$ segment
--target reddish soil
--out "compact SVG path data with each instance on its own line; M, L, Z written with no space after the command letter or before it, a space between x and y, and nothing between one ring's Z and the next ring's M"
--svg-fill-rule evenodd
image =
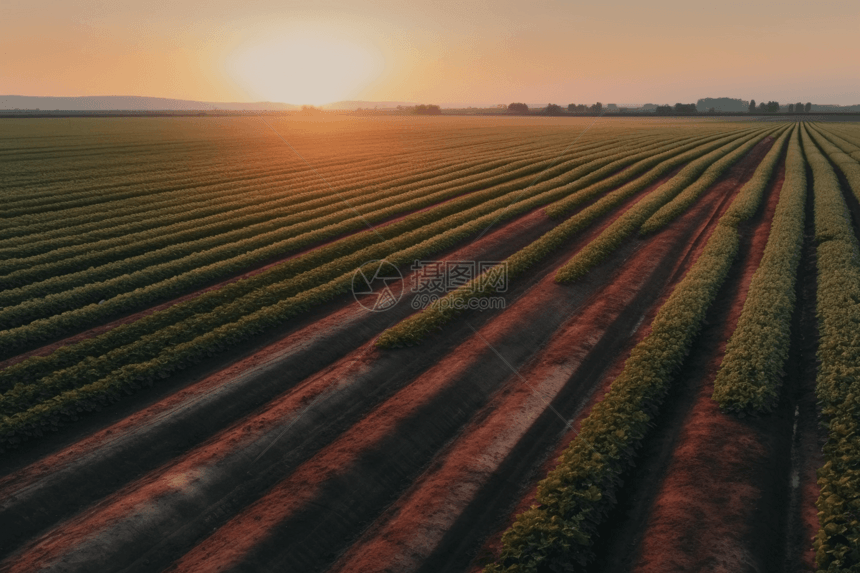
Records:
M41 447L21 454L17 459L7 453L0 488L23 488L40 479L56 479L60 469L85 465L89 468L78 476L77 482L66 474L56 485L56 494L73 508L99 492L92 484L93 475L103 472L121 481L147 467L156 467L170 459L174 453L157 446L166 440L182 451L285 391L280 373L286 369L293 384L325 367L412 312L408 298L387 313L367 313L348 296L320 309L322 317L317 313L270 335L261 350L259 341L246 344L209 365L189 370L165 382L163 387L139 394L126 409L121 408L99 424L97 415L93 429L79 423L77 436L71 427L55 445L49 440ZM535 239L554 225L539 209L503 226L476 242L456 250L442 258L486 260L498 260ZM60 518L64 503L60 501L46 517ZM39 512L34 508L22 510L25 515ZM116 448L113 454L105 456L104 449ZM22 536L27 528L18 524ZM100 460L91 459L95 452ZM75 498L75 491L84 497Z
M366 329L367 315L356 311L355 304L299 330L282 342L250 357L229 369L186 389L6 478L0 485L7 495L18 495L16 502L5 511L5 519L16 522L20 540L29 537L62 516L103 499L101 503L66 525L61 536L50 535L27 552L28 562L69 549L77 535L102 530L118 515L107 508L128 508L158 497L165 483L178 483L183 480L154 478L169 470L171 476L188 474L171 468L198 467L211 459L213 449L206 446L190 452L186 462L174 458L175 454L191 447L199 437L201 425L215 429L229 427L211 440L220 460L231 455L245 467L249 461L236 456L244 447L249 427L258 441L266 439L266 421L284 424L282 409L268 416L263 414L230 429L229 418L220 410L192 407L188 416L183 412L198 401L212 401L212 395L221 392L231 399L239 397L228 390L231 385L246 390L260 386L276 365L284 365L283 352L301 357L304 350L323 350L326 344L338 351L360 339L337 328L359 316L365 330L377 333L392 323L381 313L374 319L378 326ZM450 256L498 259L551 227L540 210L507 225ZM307 365L298 362L297 380L301 378L300 370L321 371L320 376L330 382L303 384L285 398L298 406L313 400L315 390L342 380L342 375L376 353L360 348L339 362L332 371L314 357ZM402 374L403 379L390 384L389 394L410 379L408 372L418 373L438 361L449 345L443 340L433 352L421 349L387 355L384 360L376 360L376 373ZM336 409L349 405L354 396L346 392L334 392L333 413L345 419L344 426L357 422L372 404L375 392L371 385L380 378L366 375L364 382L355 384L367 397L350 417ZM285 469L276 465L265 470L247 494L240 496L234 511L270 487L270 476L279 476ZM116 492L117 485L159 463L164 464L164 469L151 472L150 477ZM266 455L291 454L297 437L282 441ZM218 505L219 495L207 499L212 506L204 508L199 522L210 523L206 511ZM320 431L318 419L299 426L303 432ZM315 449L323 446L334 437L324 433L311 444ZM186 431L194 435L190 439L182 433L182 417L188 418ZM39 510L46 500L51 500L51 513ZM260 367L260 361L276 358L269 367ZM56 504L56 497L62 490L66 503ZM498 375L503 379L508 373L503 365ZM273 397L266 396L256 402L264 404ZM122 535L118 533L113 542L121 544ZM518 345L525 349L535 347L530 343ZM254 368L261 368L261 376L255 376ZM581 244L588 240L589 234L580 239Z
M217 290L225 286L262 273L271 268L293 259L350 237L357 234L380 229L395 223L411 215L423 212L459 198L482 191L478 190L456 196L427 207L395 216L365 228L339 235L332 239L315 244L286 256L275 258L251 270L243 272L185 295L170 300L135 313L120 315L106 323L79 333L19 354L13 357L0 361L0 370L22 361L32 356L45 356L52 353L58 348L100 335L124 324L130 323L159 311L164 310L184 301L190 300L207 292Z
M700 252L722 213L772 144L768 137L667 229L643 240L631 239L576 285L555 285L554 270L645 194L637 196L535 268L531 280L516 282L505 296L505 312L468 312L419 347L380 353L371 343L385 328L411 314L410 293L392 311L368 314L348 299L336 301L277 332L176 377L130 404L14 460L0 479L1 571L78 568L135 571L172 570L421 571L464 570L497 550L499 529L533 499L534 487L591 407L602 397L633 345L649 331L648 324ZM598 547L595 571L660 568L698 570L742 570L739 553L757 567L767 558L802 563L808 556L789 557L792 536L805 536L809 526L810 473L819 443L809 430L814 404L809 385L811 340L793 339L799 375L786 381L787 396L768 420L738 420L721 414L710 401L709 383L738 314L767 233L776 193L771 192L763 215L744 229L744 247L679 380L642 451L642 463L629 478ZM554 226L538 209L449 254L450 259L500 260ZM802 326L811 321L808 287L795 319ZM792 445L795 403L800 404L796 444ZM749 527L766 522L729 547ZM790 487L793 468L799 487Z
M745 512L756 505L758 490L754 477L756 469L773 470L764 464L757 468L756 460L783 444L767 443L753 432L747 423L723 414L711 399L713 380L723 356L726 342L735 328L752 278L763 254L782 181L782 172L770 189L762 217L741 229L742 247L730 273L709 312L706 325L678 377L683 382L667 401L651 441L643 448L651 462L637 469L640 476L648 475L648 491L642 491L625 517L628 525L618 539L628 541L625 553L620 553L622 542L608 542L606 564L594 570L627 571L637 562L637 570L650 571L656 566L671 570L713 570L742 571L751 563L751 557L744 549L744 540L752 538L746 529ZM769 528L779 525L779 516L770 515L766 522ZM639 553L630 554L630 540ZM665 545L673 534L671 545ZM767 528L759 522L760 530Z
M748 420L722 414L711 399L713 380L723 356L725 343L736 326L751 278L762 255L783 175L781 170L773 185L764 214L742 228L743 249L707 319L707 324L678 378L686 382L669 399L644 450L645 463L637 467L600 544L595 571L810 571L811 537L817 529L813 497L817 497L814 472L821 462L814 404L814 337L802 338L815 325L809 298L809 260L806 256L798 280L798 305L794 320L792 355L782 400L773 414Z
M700 198L698 202L720 200L719 206L705 227L701 228L696 238L692 240L684 256L679 257L668 284L662 289L660 297L645 313L641 322L621 350L612 354L600 383L599 388L577 415L577 426L608 390L611 383L621 372L632 348L650 332L650 325L660 308L669 297L677 284L702 251L712 230L736 193L751 176L758 164L772 145L774 139L768 138L758 145ZM559 442L521 494L515 507L503 519L501 527L494 528L494 534L489 537L479 552L477 561L473 565L473 571L477 572L486 562L491 561L501 548L500 542L501 534L513 523L513 517L537 502L535 498L537 481L545 476L555 465L555 461L575 436L576 432L568 432ZM660 239L667 232L677 227L686 218L692 216L690 212L650 240ZM612 531L619 526L616 520L605 528ZM618 550L614 544L605 552L611 555ZM626 484L619 498L623 497L629 488ZM643 471L640 463L635 470L637 474ZM640 457L651 457L651 452L644 452ZM601 571L603 566L597 565L592 570ZM601 561L602 553L598 547L598 561ZM659 468L661 464L657 459L653 465ZM649 478L643 478L642 482L648 482Z

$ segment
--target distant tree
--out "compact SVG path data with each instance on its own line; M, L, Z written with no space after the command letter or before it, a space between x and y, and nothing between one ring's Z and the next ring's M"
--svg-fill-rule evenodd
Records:
M414 111L415 114L424 115L441 115L441 108L437 105L424 105L423 104L415 106Z
M794 109L795 113L803 113L804 109L803 103L799 102L795 104L794 105Z
M812 104L809 102L808 101L805 105L805 113L809 113L811 112Z
M590 107L590 111L594 113L600 114L603 108L603 106L601 102L597 102Z
M688 104L676 103L674 107L675 113L696 113L697 109L696 108L696 104Z
M779 112L779 107L780 109L779 103L775 101L770 101L767 105L767 111L770 113L775 113Z
M789 104L788 109L788 113L794 113L794 104Z
M716 113L716 108L714 107L712 107L707 110L707 111L709 114L713 114Z
M570 104L568 104L567 108L568 112L573 113L575 113L577 110L577 105L572 103Z
M756 103L754 99L751 99L750 102L748 110L749 110L749 113L754 113L756 110Z
M767 104L764 102L760 102L758 106L758 111L761 113L766 113L768 108L767 109Z
M529 109L526 103L512 103L507 106L508 113L515 114L529 114Z
M749 107L749 102L742 99L723 97L717 98L701 98L696 103L697 112L707 112L712 106L718 112L746 112Z
M557 116L562 114L563 112L562 108L558 105L554 104L548 104L544 110L544 114L549 115Z
M655 113L659 114L664 115L672 113L673 109L671 106L667 105L661 105L663 106L658 105L655 109Z

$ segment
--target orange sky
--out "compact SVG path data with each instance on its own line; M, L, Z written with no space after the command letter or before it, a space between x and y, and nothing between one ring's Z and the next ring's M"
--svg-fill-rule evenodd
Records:
M296 3L286 0L238 1L6 0L0 21L0 94L55 96L102 95L140 95L211 101L276 101L318 104L348 99L487 104L511 103L659 103L694 102L697 98L726 96L747 99L846 104L860 104L860 4L857 0L692 2L688 0L657 0L649 2L469 1L413 2L342 0Z

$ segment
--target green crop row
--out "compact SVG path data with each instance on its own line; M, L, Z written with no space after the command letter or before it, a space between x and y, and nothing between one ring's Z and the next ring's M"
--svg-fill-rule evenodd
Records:
M854 159L860 162L860 134L855 130L838 129L835 125L817 125L813 126L823 131L829 136L836 136L834 142Z
M714 151L726 143L755 130L744 130L728 135L722 133L706 137L680 146L670 151L641 160L628 169L635 174L642 173L659 164L662 170L651 172L655 175L662 175L677 167L703 155L702 150ZM566 216L581 205L576 197L570 197L548 206L545 210L548 217L555 218ZM702 147L704 143L711 143L707 148ZM671 157L672 161L665 161ZM678 151L683 152L679 156ZM654 181L659 177L655 176Z
M534 156L521 159L514 157L494 165L488 170L481 169L461 179L439 182L429 179L401 187L365 188L343 193L329 187L310 193L302 193L292 190L276 204L269 204L264 207L249 206L250 213L233 212L220 215L212 224L203 219L182 224L182 233L172 233L171 227L163 226L135 235L135 241L121 240L124 244L112 247L113 239L72 247L32 258L11 260L0 264L0 271L8 272L18 267L24 267L0 279L0 286L11 288L77 269L114 262L127 263L126 267L139 270L160 262L199 251L203 248L256 236L297 223L304 223L299 227L309 230L355 216L356 209L372 215L380 204L390 208L392 199L406 200L450 190L442 199L534 174L547 166L550 161L540 162ZM124 273L124 268L110 275L110 269L102 269L100 275L86 278L82 283L91 283ZM267 199L262 190L254 189L255 195ZM168 253L154 251L173 245ZM145 254L145 260L128 258ZM319 219L325 223L313 224L313 219ZM344 208L344 203L352 205L353 209Z
M844 572L860 570L860 414L860 339L857 335L860 318L860 246L854 233L848 209L837 178L829 162L819 151L805 130L803 144L813 177L815 236L818 272L817 287L817 314L819 321L818 369L816 390L827 433L827 439L824 449L824 466L818 470L819 498L817 502L820 529L814 541L818 571Z
M134 311L173 296L178 296L196 287L247 269L253 263L264 262L289 251L315 244L364 225L361 219L356 219L310 231L298 236L277 241L267 240L268 245L252 250L247 245L253 241L261 241L271 238L265 235L228 245L214 253L206 251L193 255L197 265L177 275L176 264L167 264L158 269L158 282L153 281L153 269L134 271L113 281L125 291L99 303L101 297L110 292L103 284L95 284L0 311L0 315L7 324L17 318L16 313L32 318L31 309L55 308L57 304L73 304L78 307L16 328L0 331L0 354L10 355L17 350L45 340L81 330L117 313ZM289 261L285 269L311 260L318 265L382 239L381 235L394 236L483 203L487 207L499 198L522 188L525 180L521 179L462 197L408 217L385 227L378 232L366 231L325 246L302 257L300 261ZM627 152L622 151L612 155L598 153L586 155L577 160L562 163L547 170L552 179L529 188L531 193L539 189L547 189L584 176ZM372 217L383 219L399 213L397 206L375 211ZM233 259L225 261L218 254L227 248ZM415 210L433 202L416 200ZM135 280L143 281L136 290L132 290ZM577 164L590 159L586 164Z
M702 253L659 311L647 336L634 348L621 373L612 383L609 391L582 422L579 433L560 456L556 466L538 486L536 505L517 516L515 523L503 535L501 552L497 561L484 569L485 573L517 573L573 570L588 563L597 528L604 522L622 484L623 475L633 464L638 447L650 428L664 398L704 321L707 312L723 283L737 253L739 245L738 225L744 215L751 216L760 203L774 159L781 151L782 142L772 148L752 179L732 202L731 216L724 215L708 240Z
M108 239L124 243L141 243L146 235L134 234L149 231L154 220L159 221L159 227L167 232L174 232L170 225L181 224L175 229L180 230L192 227L197 219L202 220L208 213L188 208L189 193L199 194L205 193L207 200L204 205L220 220L229 216L224 207L245 190L257 195L274 193L292 198L292 202L306 201L321 197L334 197L337 190L344 197L361 197L364 192L398 188L405 190L460 179L469 175L480 177L482 173L520 159L540 157L535 152L518 153L506 148L507 157L499 158L496 151L489 154L466 154L455 163L440 165L417 174L405 174L401 165L356 175L361 166L349 161L339 170L326 169L328 186L314 174L315 180L303 182L296 177L273 180L250 179L247 186L229 182L206 186L195 183L183 195L185 202L170 201L171 207L150 211L142 222L139 215L122 217L111 221L108 232L103 224L87 226L88 232L82 227L67 227L69 231L58 236L56 228L47 233L54 239L40 240L41 235L18 238L11 248L0 248L0 256L11 255L17 258L28 256L32 253L50 252L52 259L66 258L78 253L73 249L108 248L112 243L93 244L91 237L97 241ZM30 259L16 263L29 267L46 261ZM218 203L214 212L209 204L216 198L227 199ZM0 271L7 272L11 263L6 261ZM60 245L73 245L64 249L56 249ZM26 239L26 245L19 244Z
M470 169L480 172L481 166L487 162L487 154L479 155L466 154L459 162L449 162L418 174L403 174L408 165L397 162L384 168L374 169L346 158L334 166L319 166L326 172L328 185L316 174L294 173L295 169L272 175L264 175L265 169L260 168L239 179L219 173L208 183L201 179L186 182L174 181L171 188L155 195L150 193L147 203L136 208L125 204L119 217L109 211L102 214L109 219L94 221L89 216L80 221L67 217L60 229L54 224L49 223L40 227L24 227L26 235L0 240L1 253L5 255L11 249L26 247L24 253L48 251L60 241L73 245L88 242L91 235L97 240L111 238L128 242L132 232L151 229L152 220L159 220L162 226L186 221L201 208L212 209L213 200L232 201L236 195L246 191L258 194L271 192L296 196L300 200L336 190L343 193L360 191L368 186L420 184L427 179L434 179L438 182L457 177L457 173Z
M126 218L136 212L154 214L154 210L184 204L188 206L196 202L206 201L217 192L229 193L245 184L274 186L288 184L295 188L306 186L314 188L325 187L316 172L307 170L305 166L292 165L273 167L260 164L249 170L235 174L227 168L214 169L208 176L185 179L175 178L161 185L136 188L147 200L135 208L127 202L123 204L122 217ZM40 233L53 236L58 232L56 221L58 216L62 218L64 229L74 230L75 235L81 233L81 226L98 228L115 219L117 214L108 210L91 209L81 214L71 211L64 211L57 214L20 216L9 221L20 226L1 230L0 237L27 237L34 240L33 233ZM324 161L315 161L317 169L324 169L330 183L339 184L334 179L341 179L349 189L360 189L364 183L389 172L397 176L398 170L403 168L403 162L392 161L382 168L373 169L359 161L353 154ZM459 162L448 160L447 170L455 170ZM358 168L366 175L355 176ZM123 188L131 184L126 181L118 186ZM420 177L416 173L412 181L419 181ZM111 189L103 189L102 193L111 192Z
M712 166L713 173L705 172L702 177L693 184L689 186L650 216L641 226L640 231L641 236L655 233L662 229L684 213L712 184L716 183L718 177L739 159L748 153L761 140L756 138L749 141L721 161Z
M824 128L819 128L816 126L810 126L814 129L821 135L823 135L830 143L834 145L851 158L857 162L860 162L860 147L849 141L837 134L827 130Z
M573 236L632 196L644 189L679 164L707 153L713 148L723 146L730 137L713 142L708 141L691 151L686 151L688 146L680 146L677 151L681 153L675 158L666 158L641 177L610 193L579 213L562 223L507 259L499 266L489 270L466 285L446 295L444 299L386 330L377 340L376 345L381 348L393 348L417 344L431 332L440 328L468 306L454 302L492 294L492 276L500 272L503 265L509 283L539 262ZM563 211L568 211L617 186L641 171L634 166L572 194L563 201ZM645 159L636 164L651 164L651 160Z
M552 180L532 186L513 199L504 195L466 210L450 203L440 207L451 213L441 221L431 210L417 214L398 223L394 238L377 245L373 233L358 235L292 260L253 277L205 294L112 330L100 336L60 348L49 356L30 358L0 372L0 388L9 389L2 398L4 412L10 413L53 394L86 384L123 366L148 360L162 352L169 354L171 345L179 345L199 335L288 299L302 297L301 292L321 288L323 293L338 294L344 287L340 282L334 291L329 283L350 272L367 260L397 257L401 251L422 256L453 246L456 242L480 232L493 222L501 222L558 199L569 191L565 186L560 187ZM586 165L567 174L574 179L585 175L593 166Z
M78 247L86 250L83 255L35 266L29 266L0 278L0 286L21 288L0 295L0 306L7 306L75 287L81 284L89 285L131 272L145 273L148 268L161 264L170 264L170 277L197 266L200 256L210 261L222 251L227 257L236 252L244 253L304 233L351 219L343 232L364 228L366 223L357 213L366 213L371 222L378 222L387 217L430 205L434 202L487 187L480 181L453 186L449 184L429 185L405 192L398 189L352 193L344 196L331 191L312 197L297 196L289 192L276 201L255 204L219 215L213 224L204 219L183 223L184 231L172 233L169 227L156 228L135 235L137 240L109 248L112 239ZM530 169L525 173L514 173L507 178L503 172L500 179L522 178L534 172ZM34 259L9 261L6 265L23 265ZM265 200L268 196L255 190L255 196ZM385 215L380 219L379 206L386 208ZM73 269L87 269L67 275L61 275ZM494 180L492 171L487 174L490 183ZM401 205L400 209L392 209L397 204ZM180 263L176 260L188 257Z
M302 169L297 165L286 165L281 162L274 165L270 162L253 166L246 161L238 165L232 163L217 167L210 165L205 168L194 168L151 180L153 171L151 162L148 170L139 171L140 180L128 172L113 178L106 177L98 169L89 171L84 179L88 185L79 187L74 182L62 181L60 189L50 187L39 193L37 183L30 183L28 188L34 190L34 197L25 196L11 201L9 206L15 218L28 214L49 214L54 211L88 207L92 201L104 202L123 199L128 197L147 196L154 199L162 193L186 187L202 186L214 182L236 183L256 178L284 178L293 175L302 175ZM160 161L158 172L160 176L162 165L170 171L171 164ZM173 160L174 165L183 165L183 160Z
M122 163L105 165L104 158L112 149L102 147L100 152L93 155L95 165L84 165L85 169L81 169L76 148L59 147L51 155L39 154L39 177L22 178L19 183L26 187L26 191L17 193L21 200L12 202L13 206L49 201L56 202L56 193L62 190L64 200L94 189L110 192L110 184L106 188L100 177L93 182L93 172L122 172L112 180L120 186L126 186L135 165L142 165L143 180L133 179L135 184L145 184L150 192L160 184L171 186L185 178L185 186L201 181L222 179L246 175L255 177L265 173L275 174L293 172L299 175L312 175L301 162L272 160L291 156L292 152L277 153L284 145L278 145L272 154L271 139L276 137L261 123L262 138L257 134L225 147L225 142L205 151L215 151L217 155L202 156L193 154L193 146L186 141L176 142L179 153L163 140L154 145L133 148L121 147ZM359 161L371 166L373 162L378 163L380 141L386 146L384 140L353 140L356 144L347 158L335 150L324 157L315 157L315 167L322 168L347 161L357 166ZM440 148L449 151L457 147L478 148L471 137L452 137L448 139L428 137L416 149L426 153ZM60 171L59 186L48 187L40 196L38 188L46 172L45 161L50 161L52 167L65 161L73 161ZM510 143L519 145L515 138L508 136L501 141L484 143L483 147L487 149ZM8 166L28 165L27 159L17 154L7 159ZM405 163L405 153L390 154L392 163ZM16 195L13 189L16 182L10 179L10 199ZM164 178L163 172L175 171L173 175ZM154 164L158 165L158 171L151 169Z
M847 154L844 147L838 147L824 137L822 133L813 129L809 129L809 134L822 150L831 162L833 162L845 178L855 198L860 202L860 163Z
M786 174L761 262L752 279L740 318L734 331L726 346L726 352L714 382L713 398L723 410L754 413L770 411L777 402L783 376L783 367L789 351L791 328L791 319L795 304L795 286L803 239L806 193L806 166L800 146L800 133L795 129L786 158Z
M578 252L564 265L557 271L555 279L557 283L569 283L583 276L593 267L610 255L626 238L634 233L651 215L688 187L693 186L707 188L747 152L749 147L765 137L771 130L740 138L725 145L686 166L677 175L625 212L595 239Z
M29 404L28 408L0 420L0 444L6 447L55 427L60 422L73 421L83 412L110 402L144 384L148 384L280 324L292 317L348 291L355 270L365 261L383 258L396 265L404 265L439 252L480 233L489 225L503 222L560 198L569 191L550 182L536 185L513 202L505 196L466 211L461 211L447 221L423 227L380 244L375 244L320 267L312 264L310 270L286 281L256 290L228 304L219 304L232 298L231 287L239 288L237 283L209 293L75 345L61 348L49 356L31 358L0 372L5 384L35 374L42 379L31 385L20 383L3 395L4 411L11 412Z

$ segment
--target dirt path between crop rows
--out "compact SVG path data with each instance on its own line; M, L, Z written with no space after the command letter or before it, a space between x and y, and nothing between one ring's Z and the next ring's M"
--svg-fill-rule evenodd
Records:
M334 567L352 571L408 571L428 566L441 556L451 558L449 530L466 530L456 522L475 496L486 497L488 480L519 444L543 453L547 446L523 437L538 417L545 419L540 429L547 430L546 403L539 398L524 405L522 401L534 395L528 382L503 403L490 403L501 392L509 392L521 378L511 373L546 355L546 344L568 319L578 326L578 331L551 346L555 355L550 364L569 352L568 344L573 337L581 344L578 357L582 362L607 350L627 336L678 261L678 246L687 244L722 204L719 197L701 203L679 226L647 247L619 255L614 268L623 260L624 278L607 282L605 277L570 288L554 284L554 272L570 254L568 250L553 259L543 277L502 314L476 329L467 316L463 321L472 335L294 471L288 477L180 559L177 571L211 571L224 567L236 570L320 570L328 568L332 556L352 548L358 555L346 554ZM576 365L576 354L559 370L542 372L550 396L564 387ZM585 382L575 387L580 402L593 386ZM549 415L550 436L558 436L559 420ZM368 523L382 532L357 539ZM332 380L343 380L345 374L333 371ZM380 353L379 361L398 353Z
M0 490L12 502L0 503L0 518L13 525L7 535L0 536L0 555L8 554L23 540L122 487L127 481L166 462L284 392L300 380L317 372L412 312L408 292L396 308L384 313L367 313L349 296L328 305L272 334L261 351L259 340L244 344L227 354L135 395L134 401L123 402L54 436L45 438L35 447L5 454ZM547 219L539 208L492 231L482 238L439 258L458 260L500 260L539 237L558 223Z
M3 564L13 571L36 566L62 571L65 559L87 569L159 570L180 559L177 567L195 571L232 563L237 569L318 570L329 566L358 539L353 551L375 556L376 568L399 567L403 553L414 555L410 568L446 561L465 568L483 538L494 531L514 498L495 495L513 485L513 494L558 443L564 424L511 373L511 366L545 381L547 394L573 418L599 384L605 369L671 282L686 270L736 189L708 194L663 233L645 241L632 241L577 285L565 288L551 282L554 269L618 215L612 217L536 270L535 279L512 290L505 313L471 313L421 348L379 353L368 344L390 319L384 312L369 321L347 306L296 330L276 345L0 481L0 488L13 502L0 510L29 532L18 536L15 555ZM402 540L388 545L387 559L366 527L406 533L398 524L421 518L410 498L440 504L436 492L449 490L474 451L484 451L488 439L496 440L497 455L474 486L440 513L433 543ZM538 226L524 218L484 238L495 238L498 253ZM67 498L62 523L49 514L63 494ZM509 432L490 435L482 428L505 422ZM510 425L509 412L527 412L520 424Z
M821 462L814 404L815 362L815 337L803 336L814 324L814 295L809 299L809 284L814 285L814 270L810 275L809 234L798 281L798 304L794 317L791 358L781 400L774 412L766 416L742 419L721 413L711 398L713 382L728 340L737 323L751 279L761 259L784 175L783 166L772 185L764 214L742 227L742 249L707 318L707 324L692 350L658 420L656 428L643 446L642 461L631 476L601 541L597 561L590 570L611 573L623 571L809 571L812 565L811 538L817 529L815 517L815 470ZM809 233L812 214L810 202L807 223Z
M390 324L389 318L380 313L370 320L351 305L299 330L276 345L209 379L169 397L140 412L4 479L0 486L13 502L6 505L3 518L15 524L16 539L3 546L7 552L64 516L70 516L88 505L99 504L88 512L97 514L106 497L123 498L123 492L116 493L129 479L163 465L168 468L176 455L206 438L207 426L215 430L230 426L231 421L269 401L289 387L271 389L286 370L293 384L304 377L299 370L325 370L326 359L317 359L318 352L333 358L357 340L366 341ZM456 259L468 255L487 255L486 245L496 245L489 253L494 259L523 242L528 242L551 225L539 210L506 226L471 246L452 255ZM399 362L409 364L417 372L430 366L434 359L421 349L396 353ZM431 355L440 357L449 345L442 342ZM272 438L257 428L254 433L261 443ZM271 363L248 376L246 372L268 359ZM65 533L58 538L49 534L45 540L51 546L52 540L69 540ZM300 427L313 427L316 420L311 416ZM240 397L230 388L243 390L238 407L232 402ZM342 390L336 396L350 398ZM585 243L591 235L586 235L580 242ZM248 398L249 393L262 395ZM275 475L284 468L276 467Z
M591 409L608 390L611 383L621 372L632 348L650 332L650 325L660 308L667 300L678 283L701 252L716 223L737 192L750 177L774 141L769 137L759 144L703 195L699 202L720 198L721 202L718 209L692 243L684 258L679 261L668 283L662 290L659 297L642 317L641 322L621 350L611 354L605 355L601 358L608 363L598 389L577 415L577 426L587 416ZM514 517L535 503L535 490L538 480L543 478L555 465L555 460L575 436L575 432L567 432L557 443L540 467L524 485L508 513L501 516L471 564L471 572L476 573L500 551L500 534L511 525ZM676 227L680 222L676 222L656 235L655 240ZM619 499L628 494L627 484L624 484ZM613 519L606 529L612 530L619 525ZM598 546L598 561L602 561L603 550ZM641 466L637 466L636 473L642 470ZM604 542L599 540L601 547Z
M120 313L105 319L103 323L76 334L64 337L25 351L0 361L0 369L8 367L33 356L47 356L59 348L98 336L122 325L130 323L183 302L193 299L205 293L217 290L235 282L255 276L283 263L358 234L370 231L377 231L400 221L409 216L418 214L463 197L483 191L483 188L438 202L423 208L396 215L372 225L337 235L333 238L315 243L296 252L271 258L248 269L238 272L227 278L218 280L184 295L161 302L142 310L131 313Z

